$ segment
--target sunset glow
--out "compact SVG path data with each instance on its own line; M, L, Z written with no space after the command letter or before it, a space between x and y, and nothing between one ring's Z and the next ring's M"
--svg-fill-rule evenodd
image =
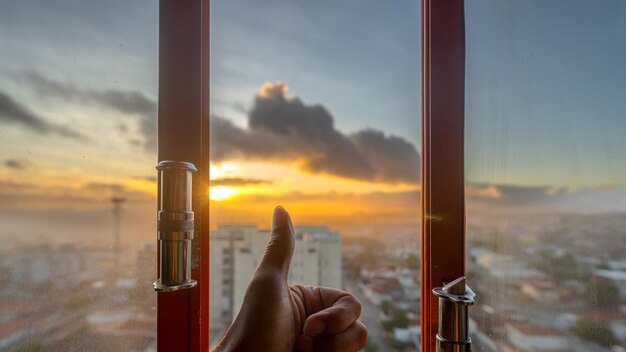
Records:
M210 187L209 193L210 197L210 199L216 201L220 201L231 197L237 193L237 189L233 187L223 186L217 186L213 187Z

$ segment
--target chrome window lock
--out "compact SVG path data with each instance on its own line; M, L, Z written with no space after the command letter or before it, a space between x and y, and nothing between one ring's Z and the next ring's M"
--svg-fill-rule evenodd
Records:
M157 165L159 194L157 222L158 237L160 253L159 268L159 278L154 284L154 290L164 292L190 288L196 286L197 282L191 278L191 245L194 235L194 214L192 210L192 173L198 170L193 164L188 162L167 160L161 162Z
M461 277L441 287L433 289L433 293L439 298L438 329L438 333L436 337L436 352L467 352L471 351L471 341L468 330L468 306L474 304L475 294L466 284L466 277Z

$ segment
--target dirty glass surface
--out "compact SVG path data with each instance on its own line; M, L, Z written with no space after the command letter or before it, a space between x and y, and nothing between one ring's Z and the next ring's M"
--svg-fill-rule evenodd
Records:
M477 292L477 303L471 311L471 329L476 351L623 351L626 346L626 162L626 6L622 1L479 1L466 2L467 52L466 110L466 137L467 263L470 286Z
M155 278L155 194L158 13L158 1L122 1L90 2L64 0L60 1L0 1L0 283L0 351L155 351L156 325L152 284Z

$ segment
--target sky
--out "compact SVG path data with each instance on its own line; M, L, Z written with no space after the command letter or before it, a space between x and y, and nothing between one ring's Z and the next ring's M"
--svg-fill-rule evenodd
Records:
M289 208L299 223L374 223L416 226L419 220L420 128L420 10L418 1L343 0L339 1L212 1L211 24L212 226L225 222L250 222L268 226L272 207L279 203ZM92 238L84 235L87 224L99 224L88 230L106 236L111 230L110 196L123 195L128 198L126 226L147 240L152 239L156 170L156 112L158 80L158 6L153 0L100 1L0 1L0 148L0 220L5 224L0 235L24 232L46 236L51 229L73 238ZM605 0L602 6L591 6L589 1L519 1L483 0L467 2L466 143L467 200L488 209L505 205L512 209L553 207L589 211L626 211L626 67L626 5L620 0Z
M466 163L468 178L479 182L504 183L522 185L554 185L575 188L615 185L623 186L626 181L626 82L626 3L620 0L588 1L514 1L467 1L466 11L467 47L466 97Z

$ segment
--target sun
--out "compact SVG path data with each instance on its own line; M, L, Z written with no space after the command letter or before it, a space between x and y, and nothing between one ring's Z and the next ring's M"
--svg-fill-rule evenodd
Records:
M227 186L214 186L209 188L209 196L210 200L218 201L226 199L231 197L237 193L237 192L236 188Z

